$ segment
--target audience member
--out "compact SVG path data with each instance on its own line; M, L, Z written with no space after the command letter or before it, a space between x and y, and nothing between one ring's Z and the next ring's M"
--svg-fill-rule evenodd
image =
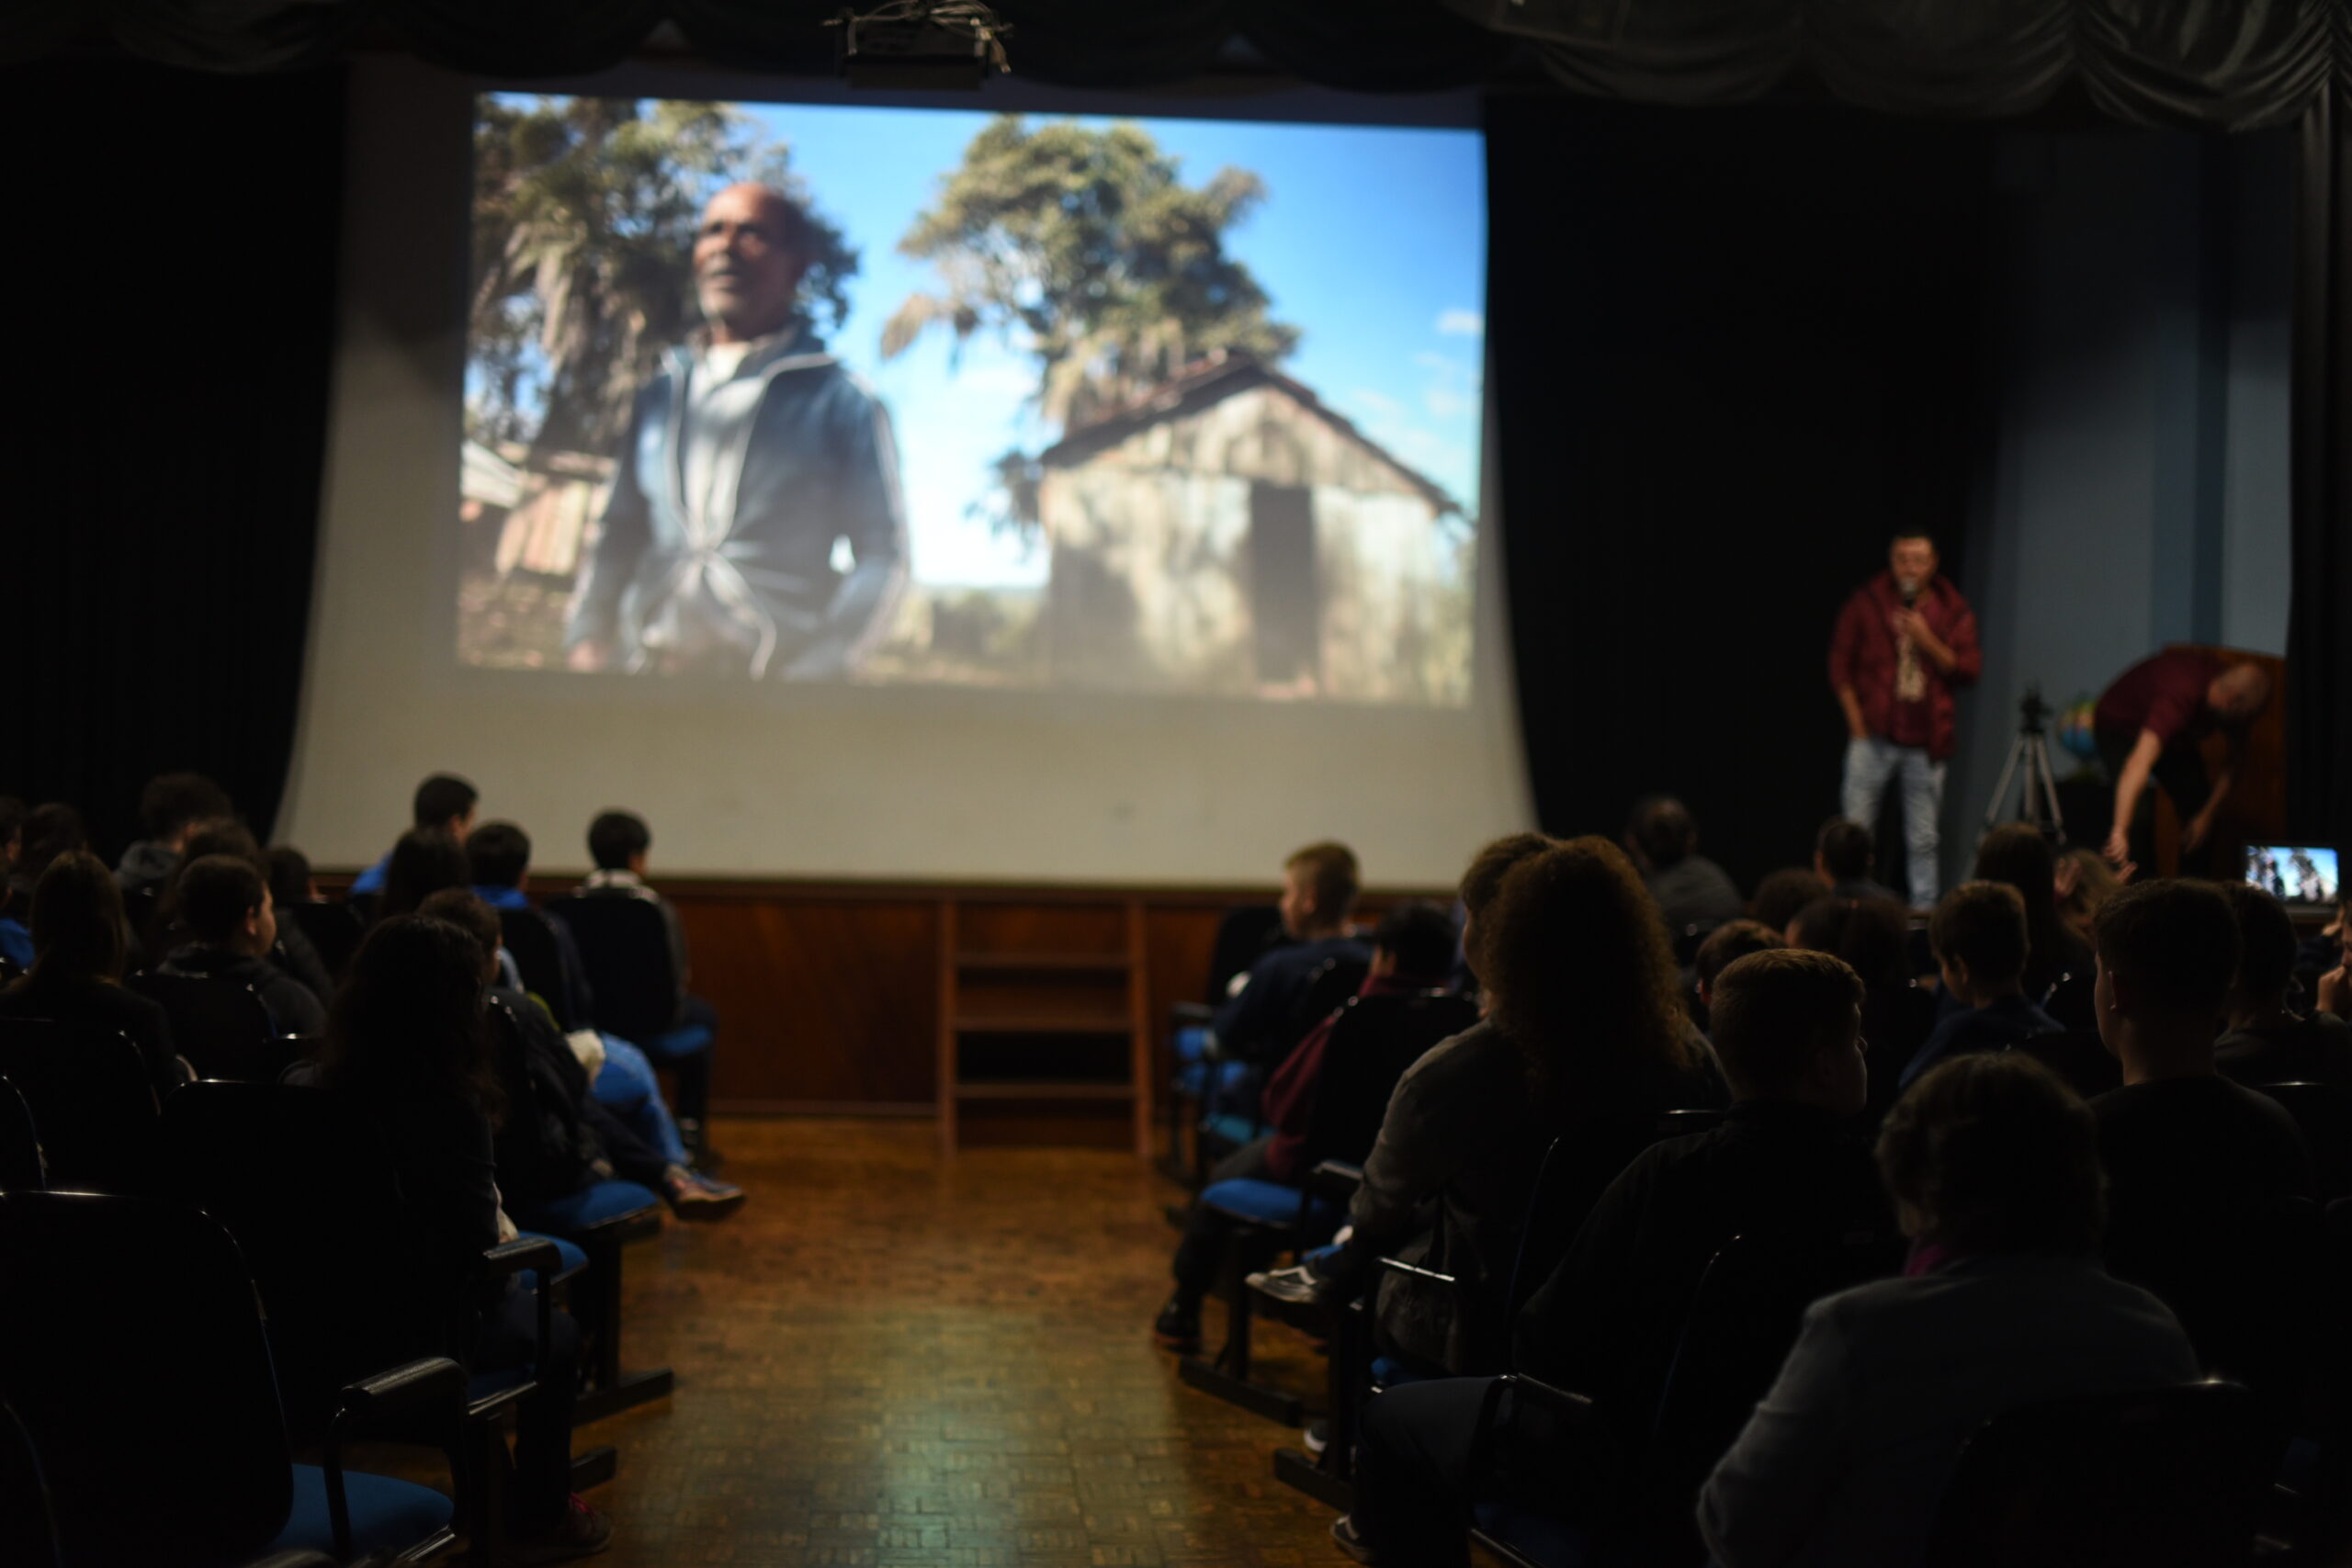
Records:
M383 863L386 872L380 882L373 918L379 921L396 915L413 913L427 897L445 888L469 886L472 874L462 840L442 829L419 828L403 834Z
M2111 867L2098 852L2084 846L2070 849L2057 858L2053 879L2060 919L2065 930L2088 948L2092 924L2098 908L2128 884L2137 866Z
M304 1036L321 1035L328 1022L325 1010L308 988L266 959L277 939L275 914L268 888L253 862L235 854L209 854L193 859L181 868L175 887L177 913L191 940L170 953L160 973L195 976L250 986L266 1008L277 1033Z
M1382 1004L1408 998L1442 985L1454 955L1455 931L1447 913L1425 903L1405 903L1390 910L1374 931L1372 964L1354 1007L1336 1011L1317 1023L1274 1073L1263 1094L1263 1118L1270 1131L1220 1160L1190 1213L1171 1265L1176 1288L1154 1321L1153 1338L1164 1348L1186 1352L1198 1347L1200 1304L1216 1281L1239 1213L1283 1221L1299 1214L1305 1178L1323 1159L1362 1163L1379 1128L1378 1108L1359 1125L1340 1126L1317 1111L1326 1059L1381 1043L1365 1038L1365 1024L1377 1031L1389 1021Z
M1636 802L1623 835L1623 844L1666 925L1670 942L1740 917L1744 910L1735 884L1722 867L1698 852L1699 834L1696 821L1682 802L1671 796L1652 795Z
M483 1012L485 957L473 937L444 920L404 914L380 921L358 948L348 982L336 998L322 1058L306 1077L351 1098L381 1130L408 1203L446 1264L444 1288L452 1308L465 1302L476 1258L508 1234L495 1181L493 1127L506 1111L492 1059ZM517 1555L544 1563L602 1551L611 1538L611 1522L571 1492L571 1444L578 1332L567 1312L553 1313L547 1358L554 1366L520 1404L511 1497ZM481 1311L469 1358L476 1372L525 1365L537 1349L537 1310L530 1292L511 1291Z
M1814 863L1815 873L1832 897L1853 899L1871 898L1901 901L1894 890L1876 881L1871 874L1875 863L1875 849L1869 828L1839 816L1826 822L1817 833Z
M271 888L273 898L279 907L321 902L309 860L302 852L290 846L273 846L265 852L265 875Z
M475 896L490 908L503 914L530 911L533 908L526 893L532 847L528 835L515 824L499 821L480 825L466 838L464 847ZM550 919L545 922L553 941L558 974L539 978L540 983L560 988L562 994L548 999L547 1006L562 1008L566 1017L582 1024L593 1016L593 1000L585 977L585 966L571 932L561 921ZM529 988L510 953L503 963L511 984L519 991Z
M1286 859L1280 907L1283 928L1294 943L1268 953L1251 965L1242 987L1217 1009L1210 1026L1221 1056L1270 1068L1279 1063L1318 1020L1296 1016L1320 967L1334 959L1368 965L1371 948L1351 933L1350 921L1360 887L1358 860L1345 845L1324 840L1298 850Z
M1891 1214L1868 1141L1844 1130L1866 1101L1866 1071L1860 1032L1863 985L1845 964L1825 954L1762 949L1728 964L1716 979L1716 1048L1734 1103L1719 1129L1652 1145L1606 1188L1556 1269L1517 1316L1515 1371L1591 1397L1624 1454L1640 1453L1698 1285L1713 1257L1736 1235L1809 1257L1858 1232L1891 1231ZM1470 1449L1490 1380L1474 1377L1401 1383L1374 1397L1364 1414L1354 1511L1333 1527L1335 1538L1362 1561L1420 1564L1464 1562ZM1612 1506L1597 1476L1547 1475L1547 1510L1581 1518ZM1687 1506L1704 1471L1664 1483ZM1732 1434L1715 1440L1711 1463Z
M1605 1160L1636 1122L1645 1129L1663 1110L1723 1104L1726 1096L1712 1051L1686 1016L1664 924L1628 858L1608 840L1589 836L1552 846L1510 868L1490 908L1473 919L1473 955L1490 998L1487 1021L1430 1051L1399 1079L1350 1211L1351 1228L1340 1247L1262 1280L1275 1294L1295 1300L1334 1299L1372 1284L1378 1257L1392 1254L1456 1280L1450 1289L1405 1273L1383 1272L1378 1283L1375 1320L1379 1342L1421 1367L1457 1372L1496 1370L1507 1360L1506 1299L1525 1204L1546 1146L1556 1134ZM1564 1243L1622 1157L1559 1220ZM1425 1205L1434 1202L1435 1224L1422 1241Z
M1784 937L1798 916L1808 907L1829 897L1817 872L1810 868L1791 866L1770 873L1758 884L1751 904L1750 917Z
M1719 927L1702 942L1695 956L1694 976L1698 1001L1702 1011L1711 1016L1714 981L1729 964L1752 953L1782 949L1788 946L1781 931L1759 920L1742 919Z
M87 835L80 814L70 804L49 801L27 812L20 833L18 853L9 871L10 890L28 906L41 874L59 855L88 849Z
M441 833L461 846L471 828L480 794L469 781L456 775L436 773L423 780L413 796L413 829ZM351 886L350 892L354 897L371 897L387 892L398 848L360 874Z
M1903 1070L1900 1087L1906 1088L1939 1062L1971 1052L2007 1050L2028 1039L2060 1032L2062 1027L2025 995L2021 983L2030 950L2025 903L2016 888L2001 882L1971 881L1952 890L1938 904L1929 925L1929 937L1946 991L1956 1006L1947 1011Z
M2005 884L2016 889L2023 901L2028 931L2028 953L2022 985L2025 995L2064 1028L2088 1030L2097 1027L2091 994L2095 982L2095 962L2086 939L2069 929L2061 915L2057 889L2057 856L2044 832L2030 823L2009 823L1992 829L1979 844L1972 874L1974 880Z
M53 858L40 878L31 901L30 927L35 956L27 973L0 992L0 1017L44 1019L122 1033L138 1049L159 1097L187 1079L187 1070L175 1054L168 1021L158 1004L121 986L127 939L119 886L100 860L82 851L69 851Z
M1719 1568L1790 1564L1912 1564L1922 1562L1939 1500L1963 1444L1989 1416L2034 1402L2175 1386L2199 1375L2195 1355L2174 1316L2148 1292L2108 1277L2098 1263L2103 1204L2095 1122L2079 1100L2030 1057L2007 1052L1961 1056L1927 1074L1894 1107L1879 1139L1878 1163L1914 1253L1903 1277L1863 1285L1816 1302L1777 1381L1700 1493L1697 1523Z
M332 1000L334 986L324 960L308 936L291 922L276 922L276 939L266 956L269 962L300 982L325 1008ZM208 855L229 854L248 861L266 884L269 876L268 861L250 830L234 818L218 818L192 826L184 843L182 865ZM172 929L178 923L175 874L164 886L157 934L169 938L152 943L151 951L168 952L185 942L187 932Z
M1867 990L1862 1028L1871 1056L1871 1112L1881 1115L1901 1089L1904 1072L1935 1025L1936 1005L1932 995L1914 984L1910 969L1908 916L1900 904L1888 900L1848 900L1824 897L1807 905L1788 926L1789 945L1838 955L1862 977Z
M417 912L458 926L483 949L493 1059L509 1111L495 1135L499 1186L509 1213L527 1225L545 1204L615 1177L639 1184L663 1198L682 1218L704 1221L726 1216L745 1201L741 1189L705 1177L649 1144L591 1095L587 1067L537 999L503 983L498 957L503 940L497 913L470 890L449 887L429 897Z
M209 779L192 772L162 774L149 781L141 795L140 817L147 837L128 845L115 873L119 886L126 894L158 893L180 863L188 832L198 822L232 817L235 809L225 791Z
M2242 946L2238 974L2227 1001L2227 1030L2214 1043L2215 1067L2222 1076L2243 1085L2255 1086L2301 1081L2352 1084L2352 1029L2340 1016L2322 1009L2301 1018L2290 1010L2287 1000L2299 946L2293 924L2282 904L2269 893L2242 882L2222 885L2237 921Z
M2346 988L2339 977L2336 994L2327 997L2320 996L2322 979L2332 973L2341 976L2352 949L2352 890L2340 881L2333 918L2325 927L2301 942L2293 966L2293 980L2306 1004L2342 1018L2352 1017L2352 988Z

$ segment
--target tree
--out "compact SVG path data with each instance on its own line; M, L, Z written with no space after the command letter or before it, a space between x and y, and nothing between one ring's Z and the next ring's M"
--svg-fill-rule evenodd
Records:
M484 443L527 442L537 451L609 452L623 436L634 392L654 372L661 353L695 324L690 252L702 205L722 185L747 178L773 186L808 209L816 254L802 286L803 310L835 328L847 310L844 288L859 259L835 225L815 214L782 146L765 142L750 118L727 106L687 102L545 97L525 106L485 96L477 126L468 432Z
M1003 116L981 130L899 244L901 253L935 263L944 289L910 296L884 329L882 353L893 357L935 324L948 327L959 345L980 331L992 331L1037 361L1040 374L1035 402L1044 419L1071 429L1129 401L1194 358L1218 349L1244 350L1277 361L1295 344L1297 331L1270 320L1268 297L1245 265L1226 254L1224 237L1266 194L1257 175L1227 167L1196 188L1182 183L1180 161L1163 152L1148 131L1129 122L1098 130L1062 120L1030 129L1020 117Z

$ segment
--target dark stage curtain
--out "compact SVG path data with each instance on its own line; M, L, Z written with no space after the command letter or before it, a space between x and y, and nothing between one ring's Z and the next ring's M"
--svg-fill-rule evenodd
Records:
M2290 831L2314 841L2352 845L2352 298L2346 298L2352 246L2352 102L2339 86L2316 104L2301 126L2295 238L2296 334L2292 372L2291 481L2292 571L2288 649L2288 803Z
M1540 820L1552 832L1616 831L1634 798L1654 789L1682 795L1700 817L1705 848L1742 879L1811 856L1811 829L1835 813L1845 728L1826 675L1830 626L1847 593L1880 568L1896 525L1935 530L1951 558L1983 433L1978 354L1986 143L1962 130L1871 122L1836 109L1668 110L1526 96L1495 101L1487 126L1491 219L1490 355L1501 442L1504 557L1525 745Z
M15 213L9 335L16 388L6 416L14 478L4 560L12 670L0 744L0 791L80 806L106 853L132 836L137 791L153 773L191 767L220 779L260 833L269 830L288 767L306 637L328 391L341 202L342 75L333 71L245 82L136 65L56 62L0 71Z

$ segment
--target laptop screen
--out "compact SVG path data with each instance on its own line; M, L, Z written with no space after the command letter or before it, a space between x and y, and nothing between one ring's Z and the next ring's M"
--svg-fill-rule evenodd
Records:
M2290 905L2314 906L2332 905L2340 888L2338 851L2330 847L2251 844L2245 850L2245 879L2252 885L2267 890Z

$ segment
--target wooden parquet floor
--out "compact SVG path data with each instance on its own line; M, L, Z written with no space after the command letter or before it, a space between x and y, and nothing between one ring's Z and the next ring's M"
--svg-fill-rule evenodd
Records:
M611 1568L714 1564L869 1564L883 1568L1176 1568L1182 1565L1342 1562L1327 1535L1330 1513L1272 1479L1270 1451L1297 1436L1182 1385L1147 1330L1166 1292L1173 1235L1159 1210L1177 1191L1131 1156L1093 1151L983 1150L944 1160L928 1122L744 1119L714 1129L730 1178L752 1193L744 1211L718 1225L673 1225L628 1257L626 1356L631 1366L671 1364L679 1384L672 1399L586 1427L581 1440L618 1446L619 1476L592 1496L616 1522ZM1321 1365L1288 1335L1266 1333L1269 1374L1307 1387Z

